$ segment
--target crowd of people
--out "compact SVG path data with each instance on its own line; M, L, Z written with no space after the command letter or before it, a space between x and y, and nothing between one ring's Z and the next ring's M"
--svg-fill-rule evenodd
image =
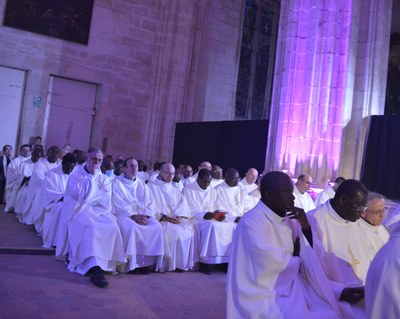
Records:
M302 173L294 183L288 175L282 172L267 172L261 179L256 168L249 168L242 180L235 168L224 169L205 160L196 169L184 164L175 166L171 163L157 163L148 171L144 162L133 158L105 156L100 148L91 148L86 152L72 149L69 145L49 147L44 157L44 150L39 141L21 146L19 156L12 158L12 146L5 144L0 161L0 202L5 202L5 212L14 213L21 223L33 225L43 241L43 246L56 249L56 258L66 262L68 269L83 275L88 274L94 286L101 288L109 286L104 273L127 272L135 274L147 274L154 272L198 270L205 274L211 274L217 267L227 271L227 318L299 318L311 318L325 316L329 318L376 318L388 313L400 315L400 309L397 305L385 306L389 287L396 294L398 289L391 279L392 274L399 271L397 256L390 248L398 246L397 213L389 217L384 227L385 209L385 198L380 194L369 192L362 183L356 180L339 177L313 200L308 193L313 182L310 174ZM381 267L389 269L391 273L385 277Z

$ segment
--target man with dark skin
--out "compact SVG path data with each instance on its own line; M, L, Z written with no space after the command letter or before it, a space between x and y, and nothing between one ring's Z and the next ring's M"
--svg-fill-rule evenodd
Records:
M293 184L290 178L284 173L276 171L270 172L263 176L260 187L261 199L256 206L243 216L237 226L234 237L230 264L228 269L227 284L227 318L316 318L324 316L338 318L338 312L329 283L325 280L321 290L317 293L310 278L303 273L310 274L314 269L316 258L312 248L312 232L304 210L294 206ZM324 298L323 294L329 295L330 298ZM299 254L304 248L304 254ZM314 259L307 256L314 255Z
M364 298L364 284L369 265L369 254L364 235L356 221L360 218L366 207L366 200L368 192L364 185L356 180L350 179L343 182L338 188L334 197L318 207L307 215L313 230L314 240L318 240L323 251L317 251L325 260L327 276L332 280L342 286L349 287L342 289L339 299L354 305Z

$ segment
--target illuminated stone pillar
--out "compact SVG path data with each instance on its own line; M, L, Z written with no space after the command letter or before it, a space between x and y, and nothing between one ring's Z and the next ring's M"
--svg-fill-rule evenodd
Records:
M347 178L358 177L365 138L365 124L369 115L383 114L390 30L391 0L344 0L340 1L324 0L284 0L281 5L276 62L270 121L270 129L266 160L266 169L287 170L295 176L308 171L317 181L325 177L332 178L343 174Z

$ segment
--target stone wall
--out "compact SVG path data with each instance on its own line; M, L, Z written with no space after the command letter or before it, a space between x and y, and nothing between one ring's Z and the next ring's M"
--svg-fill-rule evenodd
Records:
M20 132L20 144L33 135L41 135L45 132L44 123L46 100L50 75L94 83L98 84L97 112L94 119L91 144L101 146L105 137L108 141L106 152L115 155L119 153L144 159L149 165L156 160L171 160L175 122L211 120L232 120L234 112L234 102L242 18L243 0L227 1L197 0L136 0L95 0L88 46L7 27L0 26L0 65L28 70ZM33 108L31 102L34 96L42 97L42 108ZM0 0L1 15L4 16L5 0Z

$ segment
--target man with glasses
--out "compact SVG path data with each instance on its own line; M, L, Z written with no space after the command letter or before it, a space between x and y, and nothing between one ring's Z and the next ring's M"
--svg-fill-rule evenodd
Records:
M385 198L381 194L370 192L367 197L367 207L361 215L361 217L358 221L362 230L364 231L365 235L365 239L369 246L371 253L371 258L373 258L378 251L382 246L388 242L390 236L388 231L382 224L382 222L385 217Z
M308 219L312 229L313 237L313 247L322 262L324 268L328 278L332 281L332 286L337 300L346 318L363 318L365 315L365 306L361 301L364 297L364 287L367 273L371 259L371 252L366 240L366 235L361 229L358 220L366 208L368 191L362 183L354 179L350 179L343 182L338 188L334 197L307 214Z
M185 271L193 269L197 260L195 242L195 231L193 226L189 219L191 217L188 207L181 191L176 187L172 185L172 181L175 174L175 167L170 163L165 163L160 167L160 172L156 179L148 185L152 192L155 202L155 216L160 221L163 228L165 241L165 248L164 263L161 271Z
M62 212L66 217L68 225L69 263L68 267L70 271L75 271L82 275L89 274L90 280L96 287L103 288L109 285L103 275L103 271L115 272L119 266L126 262L125 253L121 234L116 217L112 212L112 182L106 175L101 172L100 167L103 160L103 152L98 148L90 148L87 153L87 159L86 164L78 167L71 174L67 184Z
M308 174L304 173L299 176L297 181L294 186L294 189L293 193L295 197L295 207L303 208L306 213L316 208L314 202L308 192L311 186L313 181L312 177Z

